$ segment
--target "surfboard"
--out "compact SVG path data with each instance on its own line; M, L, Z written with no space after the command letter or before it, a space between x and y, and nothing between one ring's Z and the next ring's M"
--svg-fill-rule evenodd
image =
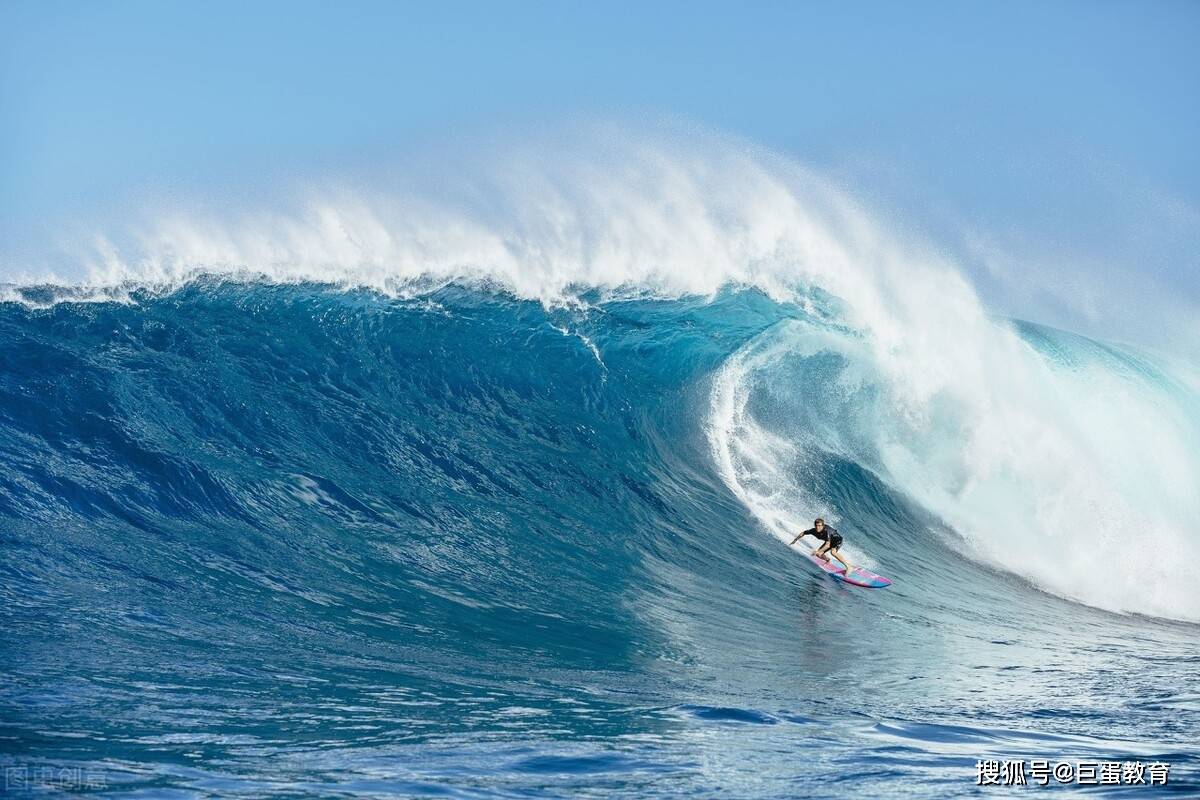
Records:
M892 584L891 580L857 566L853 567L848 574L844 568L839 564L830 563L810 554L805 554L806 558L828 575L845 583L865 588L883 588Z

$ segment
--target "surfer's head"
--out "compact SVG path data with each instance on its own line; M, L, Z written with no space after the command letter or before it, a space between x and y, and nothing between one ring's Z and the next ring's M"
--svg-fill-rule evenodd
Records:
M819 531L824 528L825 523L823 518L818 518L814 520L814 527Z

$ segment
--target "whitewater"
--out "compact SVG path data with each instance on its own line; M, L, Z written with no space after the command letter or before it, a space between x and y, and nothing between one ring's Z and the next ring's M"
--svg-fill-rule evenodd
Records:
M971 273L933 246L902 235L826 179L784 158L731 141L661 142L599 135L583 155L542 147L464 159L455 170L393 186L338 184L268 208L155 213L85 242L69 276L30 271L0 287L0 535L3 542L0 763L79 769L104 793L206 796L710 794L840 796L849 791L971 796L977 758L1080 758L1171 762L1173 789L1196 789L1200 534L1200 380L1187 357L1021 319L982 300ZM877 593L828 582L785 544L820 515L842 530L848 556L896 581Z

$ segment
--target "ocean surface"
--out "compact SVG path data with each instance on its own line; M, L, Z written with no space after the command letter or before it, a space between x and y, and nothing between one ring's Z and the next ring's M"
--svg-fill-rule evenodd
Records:
M980 759L1170 763L1168 786L1088 787L1050 782L1065 792L1200 796L1200 591L1196 590L1198 394L1185 370L1137 350L1015 320L982 316L940 338L925 330L865 327L840 298L813 286L786 299L744 284L702 294L575 289L568 302L547 303L479 282L447 282L407 294L309 282L205 277L170 287L87 297L58 286L11 288L0 310L0 759L9 796L234 797L662 797L1026 796L1038 787L977 787ZM784 542L820 514L843 532L849 556L895 581L883 591L848 587L823 576Z

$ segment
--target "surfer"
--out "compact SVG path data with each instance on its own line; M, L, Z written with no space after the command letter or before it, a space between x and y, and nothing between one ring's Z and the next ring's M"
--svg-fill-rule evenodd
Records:
M843 542L843 538L836 529L827 526L822 518L817 518L814 522L814 527L797 534L790 543L789 547L793 545L804 536L811 536L823 542L811 554L828 562L830 554L843 564L847 573L854 567L841 555L839 549Z

